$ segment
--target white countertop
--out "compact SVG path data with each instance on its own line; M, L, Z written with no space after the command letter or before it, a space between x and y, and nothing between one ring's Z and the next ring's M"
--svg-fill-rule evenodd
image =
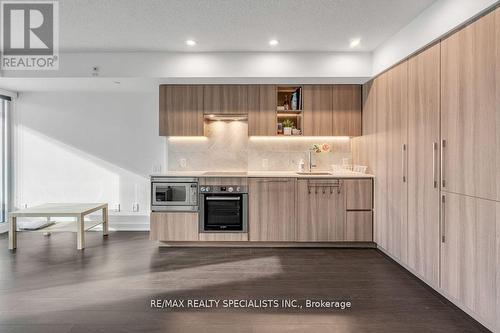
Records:
M207 171L173 171L161 174L157 174L151 175L152 177L156 176L171 177L247 177L251 178L266 177L279 177L302 178L374 178L374 175L355 172L350 171L338 172L333 173L333 172L319 170L314 172L328 172L328 174L310 174L306 175L302 174L298 174L294 171L260 171L236 172L233 174L230 172L220 172L220 173L212 171L207 175Z

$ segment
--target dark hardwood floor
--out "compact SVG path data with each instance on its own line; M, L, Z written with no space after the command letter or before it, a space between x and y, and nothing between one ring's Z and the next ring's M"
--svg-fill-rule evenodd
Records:
M149 240L146 232L114 232L104 241L99 232L87 233L87 249L77 252L75 234L61 233L46 237L38 233L20 233L17 252L8 251L7 234L0 235L0 332L51 332L280 332L483 332L483 328L410 275L406 271L374 249L297 249L275 248L159 248L156 243ZM150 299L271 299L297 299L303 302L307 299L344 300L352 302L352 308L344 310L320 309L151 309Z

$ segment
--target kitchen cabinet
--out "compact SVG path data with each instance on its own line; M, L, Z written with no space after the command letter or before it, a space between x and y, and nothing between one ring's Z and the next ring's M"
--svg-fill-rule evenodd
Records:
M173 213L156 212L152 212L150 218L150 239L160 241L198 241L198 213L177 212Z
M159 90L159 132L160 136L203 136L203 86L197 85L160 85Z
M500 34L498 30L498 8L441 41L441 133L444 146L442 148L442 176L441 183L443 190L493 200L500 200L500 91Z
M248 112L248 136L273 136L277 134L276 119L276 86L272 85L250 85L248 89L248 103L249 107Z
M345 187L346 197L346 210L373 210L373 190L372 179L347 179L343 181Z
M296 241L296 227L295 194L296 178L252 178L248 180L249 192L249 241Z
M333 132L333 114L332 110L333 106L332 87L331 85L305 85L303 88L303 135L310 136L330 136Z
M343 241L345 238L345 232L344 228L345 222L345 190L342 186L344 180L332 179L298 179L297 184L297 241Z
M361 100L362 102L361 93L361 85L332 85L332 131L330 135L337 136L361 136Z
M500 203L493 201L452 193L443 192L442 196L441 239L441 289L456 302L465 306L493 327L496 320L496 292L497 288L496 279L496 224L499 218L500 210Z
M408 194L408 258L407 265L435 287L439 285L439 257L435 255L439 252L439 152L440 88L440 44L438 43L416 55L408 60L408 166L407 170Z
M406 223L407 193L406 173L407 167L407 157L406 153L407 139L407 62L405 61L382 74L375 79L377 86L376 106L377 110L376 129L376 162L377 176L375 180L375 210L376 214L375 227L375 241L385 250L394 257L406 263L407 227Z
M346 211L345 234L345 241L364 242L369 242L373 241L373 215L372 211Z
M248 113L248 95L249 85L204 85L203 102L203 110L204 114L232 114L236 115Z

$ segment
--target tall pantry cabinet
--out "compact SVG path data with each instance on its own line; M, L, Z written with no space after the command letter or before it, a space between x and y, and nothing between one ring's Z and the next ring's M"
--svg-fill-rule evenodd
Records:
M363 137L353 139L353 157L358 163L366 164L375 175L374 186L374 234L377 245L384 251L489 328L500 332L500 9L497 8L363 85Z
M439 137L440 83L440 44L438 43L419 53L408 60L408 166L407 171L408 193L408 238L407 247L408 255L406 263L411 269L435 287L439 286L439 208Z
M377 171L375 181L375 204L376 218L375 239L377 243L394 257L405 262L407 255L406 247L407 239L406 209L407 191L406 173L407 165L407 62L403 62L376 78L374 82L376 87L375 106L377 110L375 122L376 133L375 156L375 167Z
M500 145L500 9L496 9L441 41L441 140L442 157L441 164L441 289L456 302L465 307L490 327L500 328L496 311L500 311L499 274L499 220Z

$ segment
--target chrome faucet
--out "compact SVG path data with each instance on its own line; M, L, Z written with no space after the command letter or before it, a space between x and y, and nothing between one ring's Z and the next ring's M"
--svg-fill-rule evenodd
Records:
M309 168L309 172L311 173L313 168L317 167L317 165L315 164L313 164L312 159L312 155L313 149L309 149L308 152Z

